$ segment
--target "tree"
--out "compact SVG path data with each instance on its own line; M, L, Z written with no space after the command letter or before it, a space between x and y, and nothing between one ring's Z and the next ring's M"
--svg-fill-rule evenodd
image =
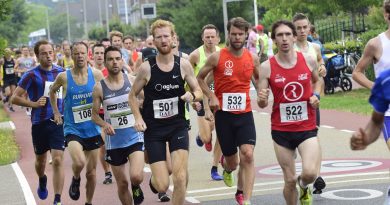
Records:
M26 11L25 8L25 1L23 0L12 0L12 4L7 1L3 1L0 3L5 3L5 8L1 7L1 12L5 12L7 14L8 14L0 23L0 30L4 32L0 32L0 38L6 39L12 45L16 46L16 45L20 44L19 38L20 36L20 32L23 28L25 24L27 17ZM3 9L8 9L5 11L3 11Z
M201 45L200 31L203 26L207 24L214 24L221 31L220 36L224 36L223 32L224 28L222 5L222 1L192 0L162 0L158 2L157 11L160 18L168 19L174 23L176 27L176 31L182 40L184 41L183 44L195 48ZM253 9L253 5L251 1L242 1L238 2L232 2L227 5L228 14L229 18L239 16L243 17L253 25L254 21ZM224 41L223 37L220 41Z
M0 20L5 20L10 13L11 9L10 10L11 6L11 0L0 0Z
M60 13L62 14L55 15L51 15L50 24L51 38L54 43L60 43L68 38L67 27L66 21L63 20L67 18L67 13ZM84 31L82 27L77 25L77 21L74 17L70 16L69 18L70 24L70 28L72 41L75 41L81 39L83 35Z

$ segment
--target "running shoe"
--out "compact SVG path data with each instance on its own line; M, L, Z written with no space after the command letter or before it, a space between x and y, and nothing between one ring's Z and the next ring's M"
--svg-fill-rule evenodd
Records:
M103 182L103 184L111 184L112 182L112 176L111 172L109 172L105 174L105 178Z
M60 202L54 202L53 205L62 205L62 203Z
M300 190L300 196L299 194L300 198L299 196L300 204L303 205L312 205L312 194L310 188L308 187L304 189L299 186Z
M80 189L79 191L80 186L80 182L81 178L80 177L77 181L74 177L72 177L72 181L69 189L69 195L72 200L78 200L80 196Z
M41 185L38 185L37 193L38 197L42 200L45 200L46 199L48 195L48 191L46 186L47 184L47 178L45 174L44 177L43 182L38 183Z
M313 193L314 194L321 194L323 189L326 187L326 183L325 182L321 176L319 176L315 181L313 185L314 190Z
M134 202L135 205L137 205L141 204L144 200L144 195L142 190L140 186L138 186L134 189L132 189L133 198Z
M212 150L212 141L210 141L210 142L205 144L205 147L206 151L211 152Z
M170 197L164 192L165 193L158 193L158 197L161 202L166 202L170 201Z
M226 186L231 187L234 185L234 177L233 172L228 173L225 169L223 172L223 180Z
M202 141L200 138L199 134L196 138L196 142L199 147L202 147L204 143Z
M211 169L211 176L212 180L218 181L223 180L223 177L220 175L219 174L217 170L215 169Z
M245 205L251 205L251 202L250 201L246 201L242 204Z
M11 112L15 112L14 108L13 107L9 107L9 109Z
M235 197L236 201L238 204L239 205L243 205L244 203L244 197L242 193L238 193L240 194L236 194Z

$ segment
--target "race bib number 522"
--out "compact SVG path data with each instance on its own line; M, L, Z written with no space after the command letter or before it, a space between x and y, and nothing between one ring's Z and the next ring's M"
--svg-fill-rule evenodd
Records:
M280 112L281 122L290 122L303 121L308 119L307 104L307 102L303 101L304 102L285 103L281 103L280 106Z

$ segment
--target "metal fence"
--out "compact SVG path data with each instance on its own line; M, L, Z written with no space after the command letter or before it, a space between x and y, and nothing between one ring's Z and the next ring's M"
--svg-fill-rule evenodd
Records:
M346 35L350 35L352 39L353 34L356 34L361 33L366 31L365 24L364 15L357 15L356 18L356 26L353 30L352 27L352 23L350 19L334 20L336 21L325 23L320 24L322 25L316 25L316 30L324 42L336 41L337 40L342 40L348 36Z

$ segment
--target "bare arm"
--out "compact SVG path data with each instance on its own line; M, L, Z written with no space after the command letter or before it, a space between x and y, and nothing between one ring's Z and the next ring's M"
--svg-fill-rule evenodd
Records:
M260 57L264 52L264 48L265 50L264 46L264 42L260 37L259 39L258 42L259 40L260 49L259 53Z
M192 52L189 56L189 59L188 59L192 66L195 71L195 68L199 62L199 52L197 48L196 50Z
M46 105L46 97L42 96L37 102L31 101L25 98L25 95L28 93L24 89L18 86L15 90L10 100L13 104L22 106L27 107L37 108L42 107Z
M318 72L321 77L325 77L327 73L323 58L322 59L321 49L320 51L320 46L318 44L312 43L312 44L314 47L317 54L317 60L316 58L318 65Z
M54 121L58 124L62 124L62 116L60 112L59 111L57 104L57 90L59 90L62 85L63 89L63 98L66 94L65 95L66 89L66 72L61 72L56 78L50 89L49 93L50 99L50 103L52 107L54 116Z
M137 97L138 95L147 83L149 81L151 73L150 68L150 66L148 62L143 62L145 63L141 64L139 72L135 80L131 90L129 94L129 104L135 119L135 121L134 128L138 131L145 131L147 128L145 123L140 112L139 103Z
M367 88L372 89L374 83L368 79L365 75L365 70L373 63L376 58L375 57L375 53L377 49L376 42L374 42L379 40L380 39L375 40L377 38L369 40L369 41L364 49L362 57L361 57L352 73L352 78L361 85Z
M264 108L268 106L269 88L269 84L268 80L270 77L270 69L271 69L269 60L263 62L259 68L258 66L259 79L257 84L258 90L258 94L257 101L258 105L260 108Z
M371 118L364 130L361 128L356 132L352 135L350 142L351 148L353 150L362 150L366 148L369 145L377 140L381 132L382 126L383 128L384 115L383 113L379 113L375 111L371 114Z
M251 77L251 80L256 90L257 93L258 91L258 87L259 73L260 65L260 61L259 57L253 54L252 55L252 56L254 67L253 73Z
M203 97L203 95L202 91L199 86L198 82L194 74L193 68L192 67L188 60L182 58L180 63L181 65L181 69L183 72L184 76L183 76L185 81L187 82L190 88L191 92L189 92L187 91L182 97L181 95L181 99L185 100L186 102L201 101Z

